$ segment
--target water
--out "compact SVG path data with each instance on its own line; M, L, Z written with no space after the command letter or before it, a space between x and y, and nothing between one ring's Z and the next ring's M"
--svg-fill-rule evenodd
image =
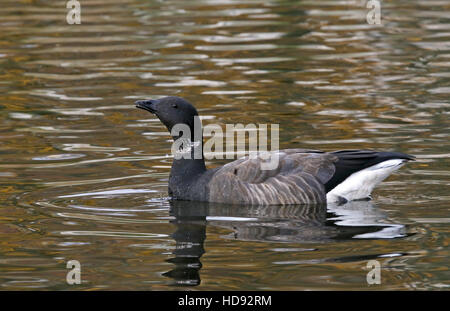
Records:
M2 290L47 289L162 290L184 288L205 290L400 289L449 289L449 181L450 5L448 1L382 1L382 26L368 25L363 1L127 1L81 0L82 25L68 25L65 20L67 10L60 2L3 0L0 12L0 283ZM365 148L406 152L419 157L387 180L374 192L374 200L341 206L239 207L168 201L167 189L171 143L164 127L155 117L133 106L135 100L171 95L182 96L195 103L206 123L280 123L280 148L307 148L327 150ZM66 284L67 261L79 260L82 271L82 284L74 286ZM374 258L382 264L381 284L368 286L366 263ZM210 167L226 163L225 159L208 162Z

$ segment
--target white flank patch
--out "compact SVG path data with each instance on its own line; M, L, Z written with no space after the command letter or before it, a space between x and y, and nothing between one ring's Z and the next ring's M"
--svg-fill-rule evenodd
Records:
M327 194L327 202L338 202L340 197L342 197L349 201L367 198L371 193L375 186L382 182L386 178L394 171L400 168L406 161L402 159L392 159L377 164L362 170L353 173L329 192Z

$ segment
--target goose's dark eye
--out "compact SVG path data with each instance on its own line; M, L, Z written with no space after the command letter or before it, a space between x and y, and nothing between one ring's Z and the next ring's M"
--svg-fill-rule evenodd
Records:
M178 108L177 104L172 104L173 109L174 108Z

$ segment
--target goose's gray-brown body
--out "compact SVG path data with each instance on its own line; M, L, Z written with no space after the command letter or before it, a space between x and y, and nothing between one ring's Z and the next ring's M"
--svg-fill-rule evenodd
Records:
M334 163L338 161L338 157L328 153L319 153L303 149L289 149L277 151L279 160L277 168L272 170L263 170L261 165L265 160L260 157L252 158L248 156L229 163L218 169L213 175L209 183L209 202L242 204L265 205L316 203L326 203L325 185L331 178L335 172Z
M191 153L189 157L174 159L169 180L169 194L173 199L236 204L267 205L278 205L324 203L328 201L339 202L369 198L374 187L407 161L415 159L411 155L395 152L380 152L369 150L348 150L329 152L301 149L289 149L269 152L278 156L278 165L272 169L262 166L270 160L265 156L248 156L229 163L221 167L208 170L205 165L202 149L200 158L195 156L195 149L203 146L194 135L194 119L199 117L197 111L190 103L179 97L167 97L157 100L136 101L136 107L152 112L160 119L170 132L174 126L181 123L191 128L191 142L197 142L196 146L189 149ZM181 136L173 136L175 142Z

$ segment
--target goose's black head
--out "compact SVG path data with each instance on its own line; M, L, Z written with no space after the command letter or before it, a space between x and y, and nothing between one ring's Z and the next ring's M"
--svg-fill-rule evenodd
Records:
M173 96L172 96L154 100L141 100L135 102L136 107L146 110L156 115L160 120L167 128L171 132L172 128L177 124L187 124L192 130L194 127L194 121L195 117L198 117L198 113L194 106L184 99L179 97Z

